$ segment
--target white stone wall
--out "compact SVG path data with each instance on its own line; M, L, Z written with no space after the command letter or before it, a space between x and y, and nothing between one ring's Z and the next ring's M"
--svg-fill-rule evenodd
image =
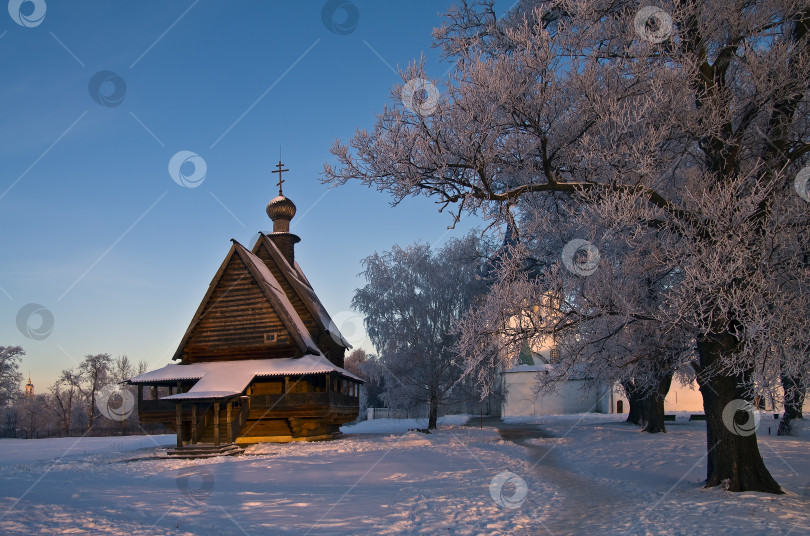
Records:
M503 379L506 392L502 407L502 416L525 416L551 414L567 414L587 412L617 413L620 400L623 414L629 412L629 404L622 390L617 384L611 389L593 389L589 391L583 391L584 380L572 380L559 386L555 393L541 393L535 396L534 391L537 371L504 372ZM670 413L680 411L696 413L703 413L703 399L696 382L686 386L674 381L665 400L665 412ZM810 395L805 400L803 411L806 419L810 417ZM782 408L779 404L774 408L770 403L766 403L766 412L782 413Z
M542 393L534 395L536 372L508 372L503 375L506 393L502 407L502 416L525 416L551 414L567 414L589 412L594 412L601 409L598 403L599 394L597 390L585 391L582 388L585 383L581 380L573 380L560 385L555 393Z
M669 392L665 400L664 408L666 413L681 411L687 411L697 413L703 413L703 402L701 394L696 383L690 385L682 386L678 381L673 381ZM628 413L629 409L629 403L623 391L617 384L613 390L613 399L609 410L604 412L618 413L618 401L622 401L622 413Z

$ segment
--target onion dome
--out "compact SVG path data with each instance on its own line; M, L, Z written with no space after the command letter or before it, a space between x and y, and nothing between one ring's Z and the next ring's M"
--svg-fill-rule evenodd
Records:
M288 198L282 195L279 195L273 199L267 204L266 211L271 220L283 219L290 220L295 216L297 210L295 204Z

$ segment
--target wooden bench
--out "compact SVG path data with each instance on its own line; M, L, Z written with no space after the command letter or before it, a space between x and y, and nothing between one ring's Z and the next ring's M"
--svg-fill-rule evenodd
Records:
M689 420L692 421L706 421L706 417L705 414L691 414Z
M666 413L664 416L664 421L673 421L673 423L676 419L676 415L672 414L667 415Z

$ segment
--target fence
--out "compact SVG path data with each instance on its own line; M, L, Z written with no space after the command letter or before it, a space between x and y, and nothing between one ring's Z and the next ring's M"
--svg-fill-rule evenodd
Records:
M414 408L397 409L385 408L367 408L367 420L388 418L397 419L420 418L428 418L428 407L416 407Z
M116 436L139 435L171 434L176 433L160 423L146 423L142 424L128 423L124 428L120 425L104 426L95 426L89 431L85 428L78 428L67 431L63 429L38 429L33 431L20 428L12 431L6 428L0 429L0 437L5 438L28 439L35 439L69 437L103 437Z
M438 416L457 414L500 416L500 404L495 400L488 399L482 402L464 401L448 404L443 404L438 407ZM403 419L410 418L417 418L419 419L428 418L429 409L427 404L405 408L367 408L365 418L369 420L385 418Z

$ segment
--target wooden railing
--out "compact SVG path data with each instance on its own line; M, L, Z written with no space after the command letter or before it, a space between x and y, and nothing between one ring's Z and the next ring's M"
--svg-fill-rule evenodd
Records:
M286 410L295 407L310 406L326 406L335 408L358 409L359 401L357 397L340 393L330 392L320 393L293 393L270 395L254 395L235 400L234 407L237 411L233 418L232 427L234 433L238 432L247 420L250 409ZM171 400L160 400L140 400L138 409L140 414L157 413L169 413L174 414L176 410L176 402ZM211 417L209 415L211 406L199 405L197 411L197 419L196 428L203 431L208 425ZM190 406L187 402L184 406L184 419L188 419L191 415Z
M339 408L357 408L359 404L358 398L352 396L339 393L329 392L331 393L322 392L324 393L291 393L276 395L254 395L250 397L250 407L254 409L275 409L282 410L290 407L303 406L327 406Z
M194 444L198 441L208 425L208 416L213 404L196 408L196 414L198 415L197 422L192 422L192 437L191 439Z
M235 438L244 425L247 421L250 410L250 398L246 396L242 396L239 401L234 403L235 405L239 404L239 411L231 424L231 437Z

